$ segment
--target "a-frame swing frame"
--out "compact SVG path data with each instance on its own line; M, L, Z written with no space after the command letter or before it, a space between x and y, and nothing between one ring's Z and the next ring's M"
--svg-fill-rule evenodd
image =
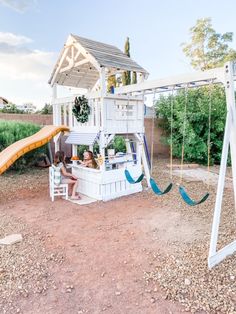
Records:
M208 267L211 268L218 264L225 258L229 255L233 254L236 250L236 240L217 251L217 245L219 233L219 229L221 213L222 209L222 202L223 196L226 177L227 162L229 150L230 151L232 168L233 188L234 194L235 208L236 210L236 118L235 99L235 95L234 80L236 80L236 62L231 62L225 63L223 70L223 83L225 87L227 110L227 114L226 119L222 153L219 177L216 198L213 220L211 236L209 253L208 260Z
M136 84L120 87L115 89L115 94L138 93L151 93L155 90L156 93L171 91L174 85L176 89L184 89L188 83L189 88L204 86L210 84L223 84L225 88L227 108L226 122L221 161L217 192L214 212L208 260L208 266L211 268L218 264L226 257L236 252L236 240L217 251L217 244L219 232L220 219L222 208L222 202L225 183L228 154L229 150L231 154L233 185L235 203L236 205L236 118L234 81L236 80L236 60L228 62L222 67L202 72L196 72L158 80L146 81Z

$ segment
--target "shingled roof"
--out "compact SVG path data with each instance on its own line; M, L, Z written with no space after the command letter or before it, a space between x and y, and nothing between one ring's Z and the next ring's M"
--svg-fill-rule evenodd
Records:
M125 70L133 71L144 74L145 77L148 73L148 72L115 46L88 39L75 35L70 35L62 51L50 78L49 82L52 86L55 81L60 85L87 88L92 88L98 79L100 68L104 67L114 72L119 71L127 71Z

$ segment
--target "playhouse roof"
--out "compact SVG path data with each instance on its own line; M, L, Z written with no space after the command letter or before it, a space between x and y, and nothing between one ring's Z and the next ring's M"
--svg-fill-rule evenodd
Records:
M145 76L149 73L119 49L117 47L92 40L71 34L68 39L62 51L51 75L49 82L52 86L55 82L60 85L70 86L84 88L92 88L98 80L101 68L104 67L108 69L107 76L118 71L127 71L125 70L134 71L144 74Z

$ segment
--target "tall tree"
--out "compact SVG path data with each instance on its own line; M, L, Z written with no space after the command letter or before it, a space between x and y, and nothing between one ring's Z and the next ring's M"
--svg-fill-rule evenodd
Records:
M192 67L197 70L202 70L202 71L216 67L221 66L226 62L230 60L236 59L236 51L229 47L229 43L231 43L233 39L233 32L227 32L223 34L218 33L213 29L212 25L211 18L204 18L196 20L196 25L190 28L190 43L182 43L184 54L190 59Z
M122 75L122 82L123 86L126 85L130 85L131 83L131 72L129 71L124 71ZM127 37L125 44L124 51L127 56L130 57L130 46L129 37Z
M137 72L133 71L132 74L132 84L136 84L137 82Z
M52 114L53 112L53 108L51 104L45 103L44 107L40 110L40 114Z

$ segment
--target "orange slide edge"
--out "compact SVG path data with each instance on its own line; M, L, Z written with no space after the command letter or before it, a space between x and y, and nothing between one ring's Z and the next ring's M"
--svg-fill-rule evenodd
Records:
M49 125L44 127L36 133L31 136L28 137L20 140L16 142L9 146L1 152L0 153L0 175L6 171L16 160L26 153L30 151L40 147L47 143L55 136L59 133L62 132L66 132L70 129L66 126L60 125L62 126L59 126Z

